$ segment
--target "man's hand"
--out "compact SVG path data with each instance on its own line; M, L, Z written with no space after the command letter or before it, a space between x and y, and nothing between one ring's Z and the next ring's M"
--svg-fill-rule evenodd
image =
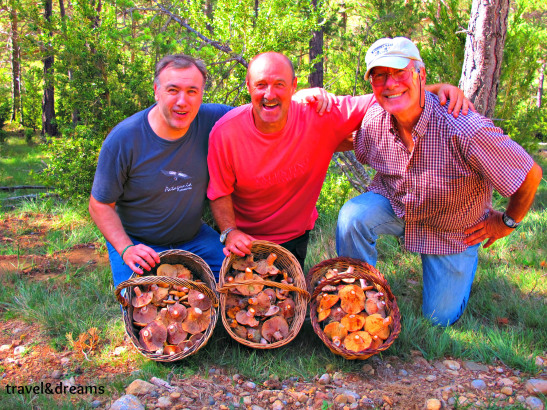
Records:
M506 236L507 236L515 230L506 226L502 219L502 212L491 210L487 219L465 230L464 233L469 236L462 241L467 245L472 246L485 240L489 240L482 247L487 248L497 240Z
M469 109L475 111L474 105L466 98L462 90L456 87L449 84L441 84L437 94L441 105L445 105L448 99L449 101L448 110L447 108L448 113L452 113L455 118L457 118L461 109L462 115L467 115Z
M246 234L240 230L236 229L228 233L223 251L225 256L229 256L230 252L231 252L239 256L243 256L251 253L251 249L252 241L256 240L251 236Z
M124 263L132 269L136 273L140 275L144 274L143 267L146 271L150 271L152 267L153 267L160 263L160 258L156 251L149 247L143 244L137 244L139 245L130 246L123 254L123 258Z
M333 94L328 92L322 88L314 88L303 89L297 92L293 95L292 99L298 102L303 103L316 104L316 111L319 115L323 115L324 112L330 112L333 106L333 105L337 103L336 96Z

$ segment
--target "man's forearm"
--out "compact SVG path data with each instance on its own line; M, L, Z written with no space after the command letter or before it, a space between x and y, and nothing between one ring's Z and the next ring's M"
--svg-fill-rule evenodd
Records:
M519 223L522 220L528 211L533 202L536 192L542 177L542 169L535 162L518 190L511 196L505 213Z
M125 247L133 243L125 231L123 227L120 219L114 208L114 204L107 204L99 202L91 196L89 204L89 211L92 218L95 223L108 242L120 253L122 252Z
M221 232L229 228L236 228L235 215L232 202L231 195L226 195L228 196L220 197L210 202L210 207L217 225Z

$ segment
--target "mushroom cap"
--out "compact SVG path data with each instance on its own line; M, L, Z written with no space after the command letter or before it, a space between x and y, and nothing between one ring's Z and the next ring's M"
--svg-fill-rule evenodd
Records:
M389 316L385 319L379 314L374 314L369 316L365 320L365 330L372 335L376 335L380 338L384 340L388 338L390 334L389 326L393 319Z
M344 347L348 350L357 352L362 351L368 348L372 344L372 339L371 335L364 331L355 332L349 333L346 337L343 342Z
M186 318L187 314L187 308L183 305L177 302L177 303L171 305L167 308L168 310L168 319L172 320L173 321L182 321Z
M287 321L283 317L278 315L271 318L265 321L262 326L262 336L269 342L275 341L279 341L287 337L289 332L289 327Z
M255 271L262 276L273 276L279 274L279 268L275 267L274 262L277 258L277 255L274 253L270 253L267 258L262 260L258 261Z
M280 308L279 307L275 305L271 305L269 309L264 315L264 316L269 317L273 316L279 313L280 312Z
M153 305L149 304L139 308L135 308L133 311L133 320L140 323L145 323L147 324L153 321L156 317L157 313L157 308Z
M250 327L246 328L247 332L246 339L250 341L255 343L259 343L262 337L261 334L261 329L259 328L255 328Z
M132 300L132 305L137 308L142 307L150 303L152 300L153 295L152 292L142 292L140 288L136 286L132 289L134 289L135 296Z
M177 345L180 347L183 353L184 352L185 352L194 346L194 342L189 339L187 340L185 340Z
M341 319L341 322L346 328L349 332L355 332L363 328L363 327L365 323L365 319L363 316L359 315L352 314L348 314Z
M195 289L191 289L188 294L188 302L191 307L196 307L204 311L210 309L212 305L212 302L208 296L200 291Z
M246 339L247 335L247 327L244 326L239 324L236 320L232 320L229 324L230 329L239 337L243 339Z
M330 314L329 316L330 320L339 322L346 314L343 309L339 306L337 306L332 308L331 309Z
M377 300L378 299L368 298L365 303L365 311L370 315L372 315L378 313L378 309Z
M294 317L296 305L293 299L292 298L288 298L280 302L276 305L281 309L282 314L285 319L288 319Z
M334 340L332 339L336 337L341 340L342 340L347 336L348 332L348 331L342 323L334 321L327 324L323 330L325 334L329 339Z
M332 309L323 309L325 310L320 310L318 313L318 321L321 322L328 318L330 316L331 310Z
M159 265L156 272L157 276L159 276L176 277L177 273L177 268L174 266L170 264L163 264Z
M249 304L253 307L257 316L262 316L266 314L269 310L271 306L270 298L267 294L263 292L259 292L259 293L252 297L248 299Z
M246 308L248 304L248 298L231 292L228 292L226 297L225 304L225 308L228 309L235 307L244 308Z
M256 294L262 291L265 285L259 284L248 284L244 285L235 286L239 293L245 296L251 296ZM236 275L235 280L236 281L254 280L263 281L263 279L258 275L253 273L251 269L247 268L245 271L240 273Z
M320 309L322 310L329 309L337 303L340 298L339 295L335 294L323 294L323 295L320 301L318 310Z
M356 285L345 285L339 290L339 294L342 308L346 313L351 314L356 314L362 311L365 307L365 302L366 298L362 288Z
M163 354L166 355L172 355L183 352L182 351L182 350L179 346L173 345L165 345L163 349Z
M192 278L192 274L190 270L183 265L181 264L176 264L174 265L173 265L176 269L177 270L176 275L177 278L181 278L191 280Z
M194 345L198 343L203 337L203 333L200 332L200 333L193 334L189 339L193 344Z
M252 327L255 327L259 325L259 323L254 317L254 312L251 310L240 310L240 311L236 313L236 320L239 324Z
M242 257L236 256L232 264L232 268L236 270L243 271L245 271L247 268L254 269L256 268L257 264L254 260L254 258L253 254L246 255L248 256Z
M181 323L174 322L174 323L169 324L167 327L167 341L171 344L178 344L185 340L187 338L188 334L188 333L183 330L181 324Z
M139 332L139 339L141 344L146 350L151 351L155 351L159 349L163 348L163 345L167 338L167 331L165 327L160 324L156 319L150 323Z
M186 319L182 323L182 329L187 332L193 334L201 333L207 329L211 321L211 314L210 310L204 311L198 308L192 308L187 309L187 315Z
M270 303L273 304L276 302L276 298L277 299L275 290L271 288L266 288L262 291L265 293L269 296L270 300Z
M153 295L152 302L153 303L158 304L162 302L168 296L169 292L169 288L167 287L161 287L156 284L152 284L151 287L151 291Z

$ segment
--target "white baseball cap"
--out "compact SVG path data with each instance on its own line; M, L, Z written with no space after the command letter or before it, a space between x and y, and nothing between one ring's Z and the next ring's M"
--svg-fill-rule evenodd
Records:
M410 60L415 60L422 61L420 54L418 49L412 41L404 37L396 37L394 38L383 38L378 40L370 46L366 54L365 59L367 70L365 76L365 80L368 80L371 69L375 67L380 66L401 69L405 68L409 64Z

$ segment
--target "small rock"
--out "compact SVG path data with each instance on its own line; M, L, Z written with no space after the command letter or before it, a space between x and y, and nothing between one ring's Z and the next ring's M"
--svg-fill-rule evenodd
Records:
M486 384L483 380L479 379L476 379L471 382L471 386L476 389L479 390L483 390L487 388Z
M375 370L374 369L371 364L365 364L364 366L363 364L362 370L364 373L370 375L374 375Z
M464 397L463 395L458 397L458 401L459 405L462 405L469 404L469 400L465 395Z
M501 393L507 396L511 396L513 393L513 391L512 387L508 386L504 386L501 390Z
M232 380L237 382L238 381L242 378L241 377L239 374L235 374L232 376Z
M117 400L113 403L109 410L145 410L144 406L136 396L132 395L124 395Z
M447 369L451 370L456 371L460 370L461 366L460 365L457 361L451 360L445 360L444 359L443 364Z
M302 392L296 394L296 398L297 402L301 403L305 403L308 399L308 395Z
M542 357L538 356L535 359L535 365L539 367L543 367L545 364L545 362ZM1 346L0 349L1 351Z
M256 389L256 384L253 382L249 381L249 382L244 383L244 387L247 389L252 390Z
M149 393L150 398L151 397L154 398L158 398L160 397L160 393L157 391L155 390Z
M513 386L514 382L509 378L502 378L497 381L498 386Z
M243 404L246 406L248 406L252 404L252 400L251 396L247 396L243 397Z
M170 394L170 398L174 400L178 400L181 396L182 394L179 392L174 392Z
M526 399L526 403L528 407L532 410L544 410L544 405L542 401L538 398L533 396L531 396Z
M504 369L500 367L497 367L494 369L496 373L501 374L504 372Z
M319 385L320 384L325 385L330 383L331 379L330 375L328 373L324 373L318 380Z
M541 379L531 379L526 382L525 387L528 392L532 394L535 394L539 393L545 395L547 395L547 380Z
M431 369L432 367L428 361L423 357L421 356L417 356L416 358L415 356L413 363L415 366L424 367L428 369Z
M7 351L11 349L11 345L9 345L5 344L5 345L0 346L0 352Z
M65 367L70 363L70 359L66 357L62 357L60 361L62 366Z
M372 399L364 397L359 402L359 407L364 408L372 408L376 407L374 402Z
M337 373L334 373L333 377L333 381L342 381L344 378L344 374L340 372L335 372Z
M159 398L155 406L161 409L164 409L172 407L172 402L169 397L165 396L163 396Z
M127 351L127 347L123 346L119 346L114 349L113 354L115 356L119 356Z
M470 371L479 371L486 372L489 370L487 365L486 367L486 365L470 361L464 361L463 366L466 369Z
M399 375L403 377L404 377L408 376L408 372L404 369L400 369L399 371Z
M425 377L426 381L431 382L435 381L436 380L436 376L434 375L429 375Z
M52 378L55 379L60 379L63 374L64 373L60 370L54 370L51 375Z
M254 406L251 406L251 410L264 410L264 408L260 406L256 405L252 405Z
M273 403L272 408L272 410L283 410L285 407L282 401L278 400L277 400Z
M126 394L131 395L143 395L152 393L156 388L156 386L150 383L140 379L135 379L126 389Z
M338 406L342 406L346 404L348 400L347 401L347 396L344 394L338 394L334 399L334 403Z
M17 355L21 355L27 351L25 350L27 350L25 346L17 346L14 350L14 354Z
M93 408L97 408L101 406L101 401L97 400L93 400L91 403L91 407Z
M69 388L75 385L75 379L73 376L68 379L62 380L62 385L67 387L68 388Z
M428 399L426 402L425 406L426 410L440 410L442 406L442 402L441 404L440 400L436 399L432 398L434 399Z

